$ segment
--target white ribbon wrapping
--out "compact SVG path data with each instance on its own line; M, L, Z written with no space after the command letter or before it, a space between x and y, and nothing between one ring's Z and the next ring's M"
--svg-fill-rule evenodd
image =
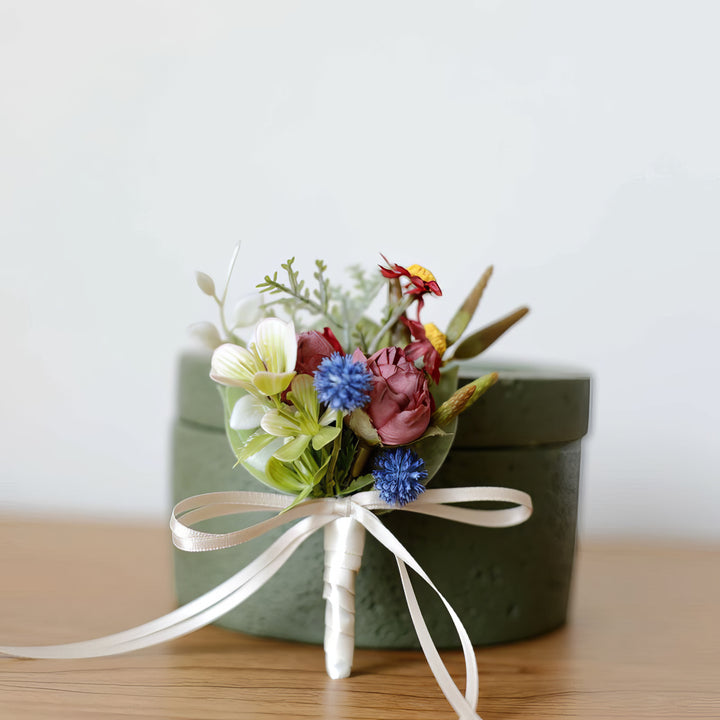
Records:
M413 503L392 509L381 500L377 491L362 492L343 498L325 498L308 500L255 525L233 532L218 534L202 532L190 527L201 521L222 516L267 510L284 510L294 501L291 496L268 493L235 491L203 494L183 500L174 507L170 524L174 544L181 549L194 552L228 548L257 537L273 528L298 520L253 561L229 579L203 595L164 616L129 630L93 640L52 646L22 647L0 647L0 654L29 658L82 658L112 655L147 647L182 636L213 622L248 598L268 581L292 555L302 542L322 527L336 526L326 532L326 567L324 596L330 600L326 617L326 649L333 656L327 660L330 677L342 677L349 673L352 657L348 639L349 610L348 599L354 593L354 574L359 566L365 529L395 555L411 618L423 651L441 689L461 720L477 719L478 677L476 660L470 639L458 616L414 558L372 511L394 509L439 517L476 526L509 527L522 523L532 515L532 502L529 494L513 489L494 487L465 487L426 490ZM411 567L437 594L447 609L460 638L466 666L466 686L464 696L450 676L429 634L408 575L407 566ZM479 510L449 505L475 501L510 503L513 507L492 510Z
M365 537L365 528L352 517L343 517L336 519L324 527L324 553L325 557L323 597L326 601L324 646L327 675L333 679L347 678L351 674L355 640L355 579L361 564Z

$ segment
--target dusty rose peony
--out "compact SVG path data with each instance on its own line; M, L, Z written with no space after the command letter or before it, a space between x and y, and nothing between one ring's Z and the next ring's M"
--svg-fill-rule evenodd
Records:
M434 410L434 402L429 390L426 375L409 360L402 349L397 347L391 347L380 350L367 359L367 366L373 376L373 385L370 395L370 402L364 409L369 416L383 443L389 445L402 445L417 439L423 434L428 427L431 415ZM360 352L356 350L356 356L363 356Z
M322 333L318 331L308 331L300 333L297 337L298 343L297 357L295 371L299 374L306 374L313 375L324 358L329 357L335 352L343 353L341 345L330 328L325 327Z

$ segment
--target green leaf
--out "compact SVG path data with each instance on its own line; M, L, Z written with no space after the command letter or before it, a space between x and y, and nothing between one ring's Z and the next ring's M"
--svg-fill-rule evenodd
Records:
M242 464L253 456L264 449L275 440L274 436L261 431L250 437L236 453L238 459Z
M309 485L301 480L295 471L276 458L271 457L266 467L267 479L267 483L279 490L293 494L304 491Z
M477 356L489 347L503 334L530 311L527 307L521 307L513 312L492 324L485 327L469 336L461 343L457 347L454 354L454 358L461 359L471 358Z
M292 502L289 506L282 510L278 514L282 514L293 508L302 502L309 496L313 489L313 486L308 485L302 490Z
M341 431L341 427L332 426L330 427L323 427L312 439L312 445L314 450L318 450L333 441Z
M411 442L407 445L412 445L428 438L435 437L439 437L447 435L448 433L436 424L430 424L422 436Z
M313 475L312 481L312 485L314 486L321 482L321 481L325 476L327 472L329 464L331 460L331 456L332 455L328 454L322 465L320 465Z
M461 336L472 319L489 280L493 271L493 266L489 266L484 272L463 303L451 320L449 325L445 334L448 346L454 344Z
M373 425L369 416L366 412L361 409L356 409L346 417L346 423L351 430L360 438L368 444L372 446L379 445L381 441L377 431Z
M433 430L429 429L430 434L419 439L411 448L425 461L425 468L428 474L425 484L427 485L443 464L453 444L458 420L455 419L442 429L443 434L439 435ZM443 402L452 395L457 386L458 366L456 365L447 369L441 377L441 382L433 388L433 396L437 405Z
M286 443L272 455L273 457L282 462L292 462L298 459L306 449L310 441L310 436L305 435L301 435Z
M354 479L349 485L338 493L338 495L343 496L356 492L374 483L375 479L373 474L371 472L370 474L366 474Z

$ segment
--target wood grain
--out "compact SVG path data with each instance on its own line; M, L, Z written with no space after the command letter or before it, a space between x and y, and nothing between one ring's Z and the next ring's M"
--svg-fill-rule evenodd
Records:
M477 650L481 685L479 710L484 720L572 718L595 719L720 718L720 548L654 546L629 543L581 547L570 622L566 628L528 641ZM217 628L207 628L173 643L117 657L67 661L0 659L0 718L24 720L40 718L141 718L222 720L226 719L317 718L441 720L454 717L419 652L357 650L354 676L336 682L325 677L322 648L241 635ZM7 519L0 524L2 591L0 598L0 644L39 644L83 639L124 629L162 614L174 607L168 531L155 527L92 525ZM456 678L462 674L462 656L455 651L442 654Z

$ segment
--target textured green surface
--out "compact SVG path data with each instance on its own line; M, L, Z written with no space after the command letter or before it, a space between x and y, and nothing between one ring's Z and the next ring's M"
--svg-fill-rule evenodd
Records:
M460 615L475 645L513 640L546 631L564 623L574 554L581 436L586 430L589 381L586 376L528 371L503 373L498 386L505 398L498 411L507 418L502 442L488 448L485 434L477 438L478 428L494 425L478 409L498 391L495 387L473 408L470 417L461 416L458 435L466 440L457 444L431 486L500 485L525 490L532 495L536 511L528 522L515 528L488 530L402 512L383 515L383 521L413 554ZM227 489L263 489L243 469L232 469L234 460L222 430L219 409L212 410L216 390L207 378L207 358L184 357L181 369L180 417L174 429L173 490L175 502L192 494ZM325 607L322 598L322 532L310 538L268 584L220 621L221 625L249 633L322 643ZM356 641L358 646L413 647L417 644L405 604L393 556L369 536L357 584L356 609ZM236 548L201 554L175 552L176 583L179 602L186 602L213 587L249 562L280 533L281 529ZM456 646L458 641L450 620L438 601L418 578L414 584L430 629L439 647ZM215 530L238 528L238 518L223 518L206 525ZM562 429L569 436L549 443L542 438L557 437ZM574 421L562 418L571 407ZM247 523L262 518L256 513ZM542 398L543 410L534 406Z

